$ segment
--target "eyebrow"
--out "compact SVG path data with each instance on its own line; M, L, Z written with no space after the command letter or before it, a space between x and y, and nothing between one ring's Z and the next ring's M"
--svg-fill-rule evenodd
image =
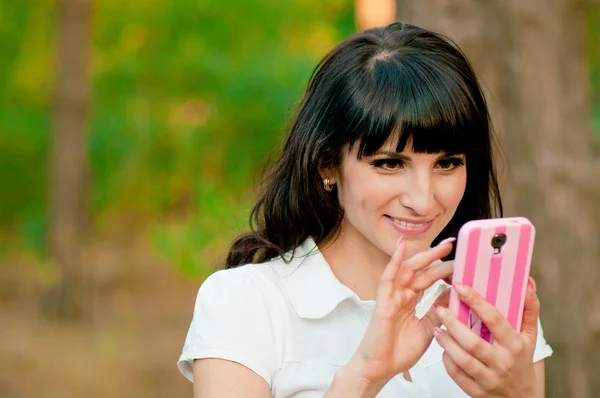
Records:
M402 160L409 161L412 159L408 156L402 154L398 152L386 151L379 151L373 154L374 156L379 155L383 155L387 156L391 158L401 159Z
M374 156L379 155L383 155L387 156L391 158L394 158L406 161L408 161L412 160L411 157L402 154L398 152L388 151L379 151L373 154ZM446 158L464 156L464 154L455 152L444 152L437 157L437 160Z

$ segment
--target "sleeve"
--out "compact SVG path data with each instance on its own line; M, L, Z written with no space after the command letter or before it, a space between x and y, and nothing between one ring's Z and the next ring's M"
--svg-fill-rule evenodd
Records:
M271 385L271 379L276 369L277 362L272 329L273 323L267 305L268 301L263 291L253 280L239 268L219 271L209 276L201 286L197 296L193 316L178 363L179 370L187 379L193 382L193 359L210 358L218 358L233 361L241 364L255 372Z
M536 346L534 351L533 362L537 362L549 357L554 353L550 345L546 341L543 334L543 331L540 319L538 317L538 330Z

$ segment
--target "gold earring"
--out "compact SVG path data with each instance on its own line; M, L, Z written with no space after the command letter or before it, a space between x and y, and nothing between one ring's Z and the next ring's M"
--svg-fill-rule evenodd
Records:
M332 187L332 186L328 177L326 177L323 181L324 189L329 192L331 192L333 188Z

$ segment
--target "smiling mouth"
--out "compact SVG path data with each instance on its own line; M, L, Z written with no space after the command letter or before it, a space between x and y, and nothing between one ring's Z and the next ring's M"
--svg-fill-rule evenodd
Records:
M389 215L385 215L388 220L389 220L390 224L396 231L405 236L418 236L427 232L432 228L433 223L434 219L424 220L416 220L398 219Z
M413 229L417 229L422 228L426 226L432 222L434 220L424 220L420 222L410 222L394 218L395 217L387 216L390 220L396 224L405 228Z

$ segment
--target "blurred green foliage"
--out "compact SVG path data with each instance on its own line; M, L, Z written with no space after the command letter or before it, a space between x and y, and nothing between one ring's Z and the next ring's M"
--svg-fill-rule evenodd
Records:
M232 237L245 228L254 192L246 188L256 182L269 154L281 141L286 125L316 63L335 44L354 31L353 2L348 0L300 0L280 2L271 0L236 0L225 3L193 0L163 1L155 0L95 1L92 58L93 95L89 126L89 146L92 188L91 203L96 227L117 214L133 213L149 221L152 242L163 256L174 261L183 274L202 277L209 273ZM11 248L42 254L47 220L47 168L51 130L53 69L57 9L54 0L0 0L0 250ZM595 125L600 132L600 45L600 10L590 12L590 48L595 104Z
M244 229L254 193L246 188L256 181L270 151L280 143L290 112L298 100L317 61L335 44L354 31L353 4L348 0L279 2L264 0L238 0L224 4L209 1L105 0L95 2L93 29L93 95L89 126L89 137L94 225L100 225L109 216L125 212L138 214L150 221L152 239L162 254L175 261L184 274L206 275L232 236ZM0 225L3 250L11 245L43 254L47 215L47 168L51 130L54 47L56 22L56 2L51 0L23 1L0 0Z

